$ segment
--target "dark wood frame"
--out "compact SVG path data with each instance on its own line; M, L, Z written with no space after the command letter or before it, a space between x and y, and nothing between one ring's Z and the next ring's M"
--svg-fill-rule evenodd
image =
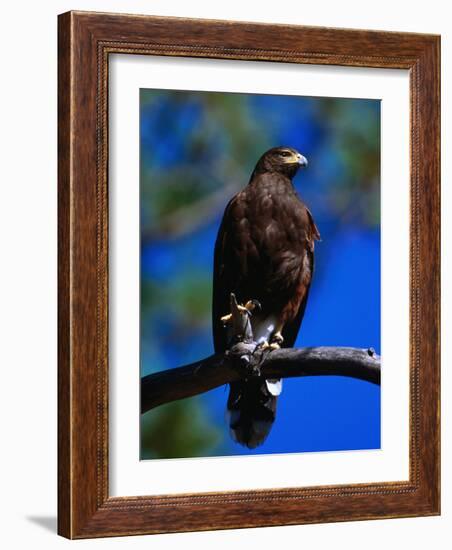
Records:
M59 16L59 100L58 169L59 247L58 388L59 410L58 531L63 537L76 538L294 524L440 514L439 367L439 291L440 202L439 91L440 37L430 35L230 22L82 12L70 12ZM108 497L108 129L107 120L108 60L111 53L180 56L406 69L410 71L411 140L410 311L410 481L201 494L139 497Z

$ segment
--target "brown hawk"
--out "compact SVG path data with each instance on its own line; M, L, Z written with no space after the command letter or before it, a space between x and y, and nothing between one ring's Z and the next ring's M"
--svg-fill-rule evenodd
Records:
M292 180L299 168L307 166L307 159L290 147L275 147L264 153L257 163L247 186L233 197L226 207L216 241L214 259L213 302L213 332L215 352L219 353L228 349L231 335L221 318L230 312L230 294L234 293L239 303L245 304L251 300L257 301L261 307L253 311L251 321L254 337L261 346L275 348L281 346L290 347L294 345L305 310L314 264L314 242L320 236L311 214L294 189ZM265 440L275 419L277 397L281 393L282 381L251 377L245 380L231 383L227 405L231 434L235 441L250 448L255 448Z

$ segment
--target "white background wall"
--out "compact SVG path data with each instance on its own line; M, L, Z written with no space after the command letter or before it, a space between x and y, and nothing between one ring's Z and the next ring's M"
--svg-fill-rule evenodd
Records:
M115 0L25 2L16 0L2 5L0 34L2 75L0 85L1 178L0 221L0 341L1 365L0 402L1 412L0 493L1 543L3 548L41 547L49 549L80 545L87 548L121 547L167 549L176 545L186 548L244 548L252 545L262 549L277 547L371 549L404 545L412 549L449 548L452 533L451 408L452 377L447 358L451 356L451 295L447 283L452 275L450 238L452 234L451 189L451 162L445 152L451 150L451 128L452 18L448 8L450 2L440 0L401 2L382 0L371 2L355 0L301 2L293 0L273 2L234 0L217 3L200 0L157 0L153 1ZM56 130L57 14L71 9L78 9L314 25L438 33L442 34L443 140L443 358L443 493L441 517L184 534L69 542L56 536Z

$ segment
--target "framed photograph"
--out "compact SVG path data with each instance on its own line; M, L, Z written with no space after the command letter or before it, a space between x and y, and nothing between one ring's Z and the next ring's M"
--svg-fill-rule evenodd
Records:
M59 413L58 530L66 538L80 538L432 515L440 512L439 401L439 222L440 218L439 75L440 37L428 35L68 11L59 17L59 183Z

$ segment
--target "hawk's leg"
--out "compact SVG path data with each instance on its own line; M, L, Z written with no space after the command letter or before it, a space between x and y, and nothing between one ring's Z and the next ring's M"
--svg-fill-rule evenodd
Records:
M277 327L277 330L272 334L269 345L271 349L280 349L281 346L284 341L284 339L281 333L282 331L282 327Z
M280 330L274 332L271 337L269 341L265 340L259 344L260 349L265 350L267 349L272 350L280 349L284 339L282 335Z

